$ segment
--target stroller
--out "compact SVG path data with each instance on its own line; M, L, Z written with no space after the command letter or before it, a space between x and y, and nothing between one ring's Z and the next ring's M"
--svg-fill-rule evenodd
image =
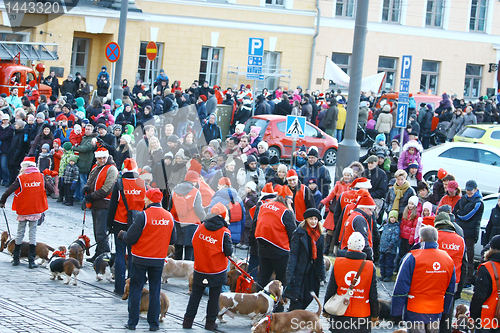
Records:
M358 144L362 147L369 148L372 146L375 141L375 138L377 134L378 134L376 130L372 129L368 129L360 123L358 123L356 140Z
M444 122L439 122L435 130L431 133L430 142L431 144L435 146L441 144L445 142L447 137L447 131L450 125L450 122L446 121L442 121Z

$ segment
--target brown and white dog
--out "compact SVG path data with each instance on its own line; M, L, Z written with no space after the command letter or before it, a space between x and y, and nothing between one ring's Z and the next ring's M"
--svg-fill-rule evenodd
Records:
M474 321L470 316L470 311L468 306L464 304L461 304L456 306L455 313L456 322L453 324L454 332L466 333L473 332L471 331L475 328Z
M37 242L36 247L36 255L35 259L42 258L41 266L46 262L44 261L49 261L49 253L55 250L46 244L45 243ZM9 241L9 236L6 230L1 234L0 241L1 239L0 246L0 251L2 251L6 248L9 253L12 254L14 250L15 246L15 239L10 239ZM29 242L22 242L20 254L20 258L27 258L29 253Z
M160 292L160 299L161 305L159 322L163 322L163 318L165 317L169 307L169 300L167 296L164 292ZM141 296L140 308L140 312L147 312L149 307L149 290L143 288ZM129 293L130 283L130 279L126 280L124 295L123 293L122 300L128 299Z
M96 281L100 281L104 279L104 278L110 282L114 282L114 274L115 270L114 266L115 260L115 253L106 252L101 254L97 257L93 263L93 267L96 274Z
M229 292L220 294L219 304L220 312L217 314L222 324L226 321L222 317L226 314L232 318L234 318L234 314L251 317L253 325L264 316L266 316L272 312L277 301L282 302L281 299L283 292L283 284L278 280L273 280L267 284L263 290L257 293L248 294L244 293L235 293Z
M65 284L69 284L69 283L73 275L74 281L73 285L77 286L77 276L81 267L77 259L71 258L65 258L65 252L61 251L55 251L52 256L49 262L49 269L52 275L50 279L54 280L57 276L58 280L62 280L61 274L67 277Z
M90 239L85 235L80 235L77 240L74 241L69 247L69 257L72 258L79 260L80 266L83 266L83 254L85 250L86 256L90 256Z
M278 333L299 332L311 332L322 333L323 329L320 318L322 311L322 306L320 301L316 295L312 292L311 294L318 304L319 308L317 313L305 310L295 310L288 312L276 313L272 313L263 318L256 324L252 327L251 332L254 333L270 333L274 332Z
M189 294L192 290L194 267L194 261L184 260L175 260L171 258L166 258L162 273L162 283L168 283L168 278L175 277L173 278L188 279L189 283Z

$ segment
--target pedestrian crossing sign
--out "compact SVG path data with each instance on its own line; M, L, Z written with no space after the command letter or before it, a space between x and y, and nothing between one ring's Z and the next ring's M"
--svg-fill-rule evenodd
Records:
M304 138L305 136L306 122L306 117L298 116L293 116L289 115L288 117L287 115L286 126L286 131L285 136L288 137Z

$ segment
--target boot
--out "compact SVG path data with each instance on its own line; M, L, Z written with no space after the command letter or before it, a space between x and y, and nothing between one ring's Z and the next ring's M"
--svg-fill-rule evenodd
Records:
M18 266L20 263L20 256L21 244L19 245L16 244L13 253L13 266Z
M56 202L61 203L62 203L64 198L63 199L63 195L59 195L59 197L58 197Z
M211 320L207 319L206 321L205 328L207 330L212 330L212 331L217 329L218 325L216 324L215 320Z
M194 318L189 318L191 317L184 316L183 327L185 329L191 329L194 321Z
M28 254L29 268L31 269L38 268L38 266L35 262L36 252L36 245L30 244L29 247L29 256Z
M330 250L331 242L334 236L327 234L325 238L325 242L324 255L328 256L330 254Z

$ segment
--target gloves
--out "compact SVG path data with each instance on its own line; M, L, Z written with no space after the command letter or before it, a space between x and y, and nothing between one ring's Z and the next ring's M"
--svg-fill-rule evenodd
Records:
M77 181L73 181L71 185L71 190L75 190L76 188Z
M117 236L119 238L117 239L122 239L123 236L126 232L124 230L120 230Z
M320 202L317 207L317 209L321 211L324 206L324 204Z
M88 186L84 186L83 189L83 195L85 195L86 196L89 192L89 187Z
M89 193L85 195L85 199L87 203L93 203L93 198L92 198L90 193Z
M45 169L44 171L43 169L43 174L47 176L51 174L51 171L49 169Z

